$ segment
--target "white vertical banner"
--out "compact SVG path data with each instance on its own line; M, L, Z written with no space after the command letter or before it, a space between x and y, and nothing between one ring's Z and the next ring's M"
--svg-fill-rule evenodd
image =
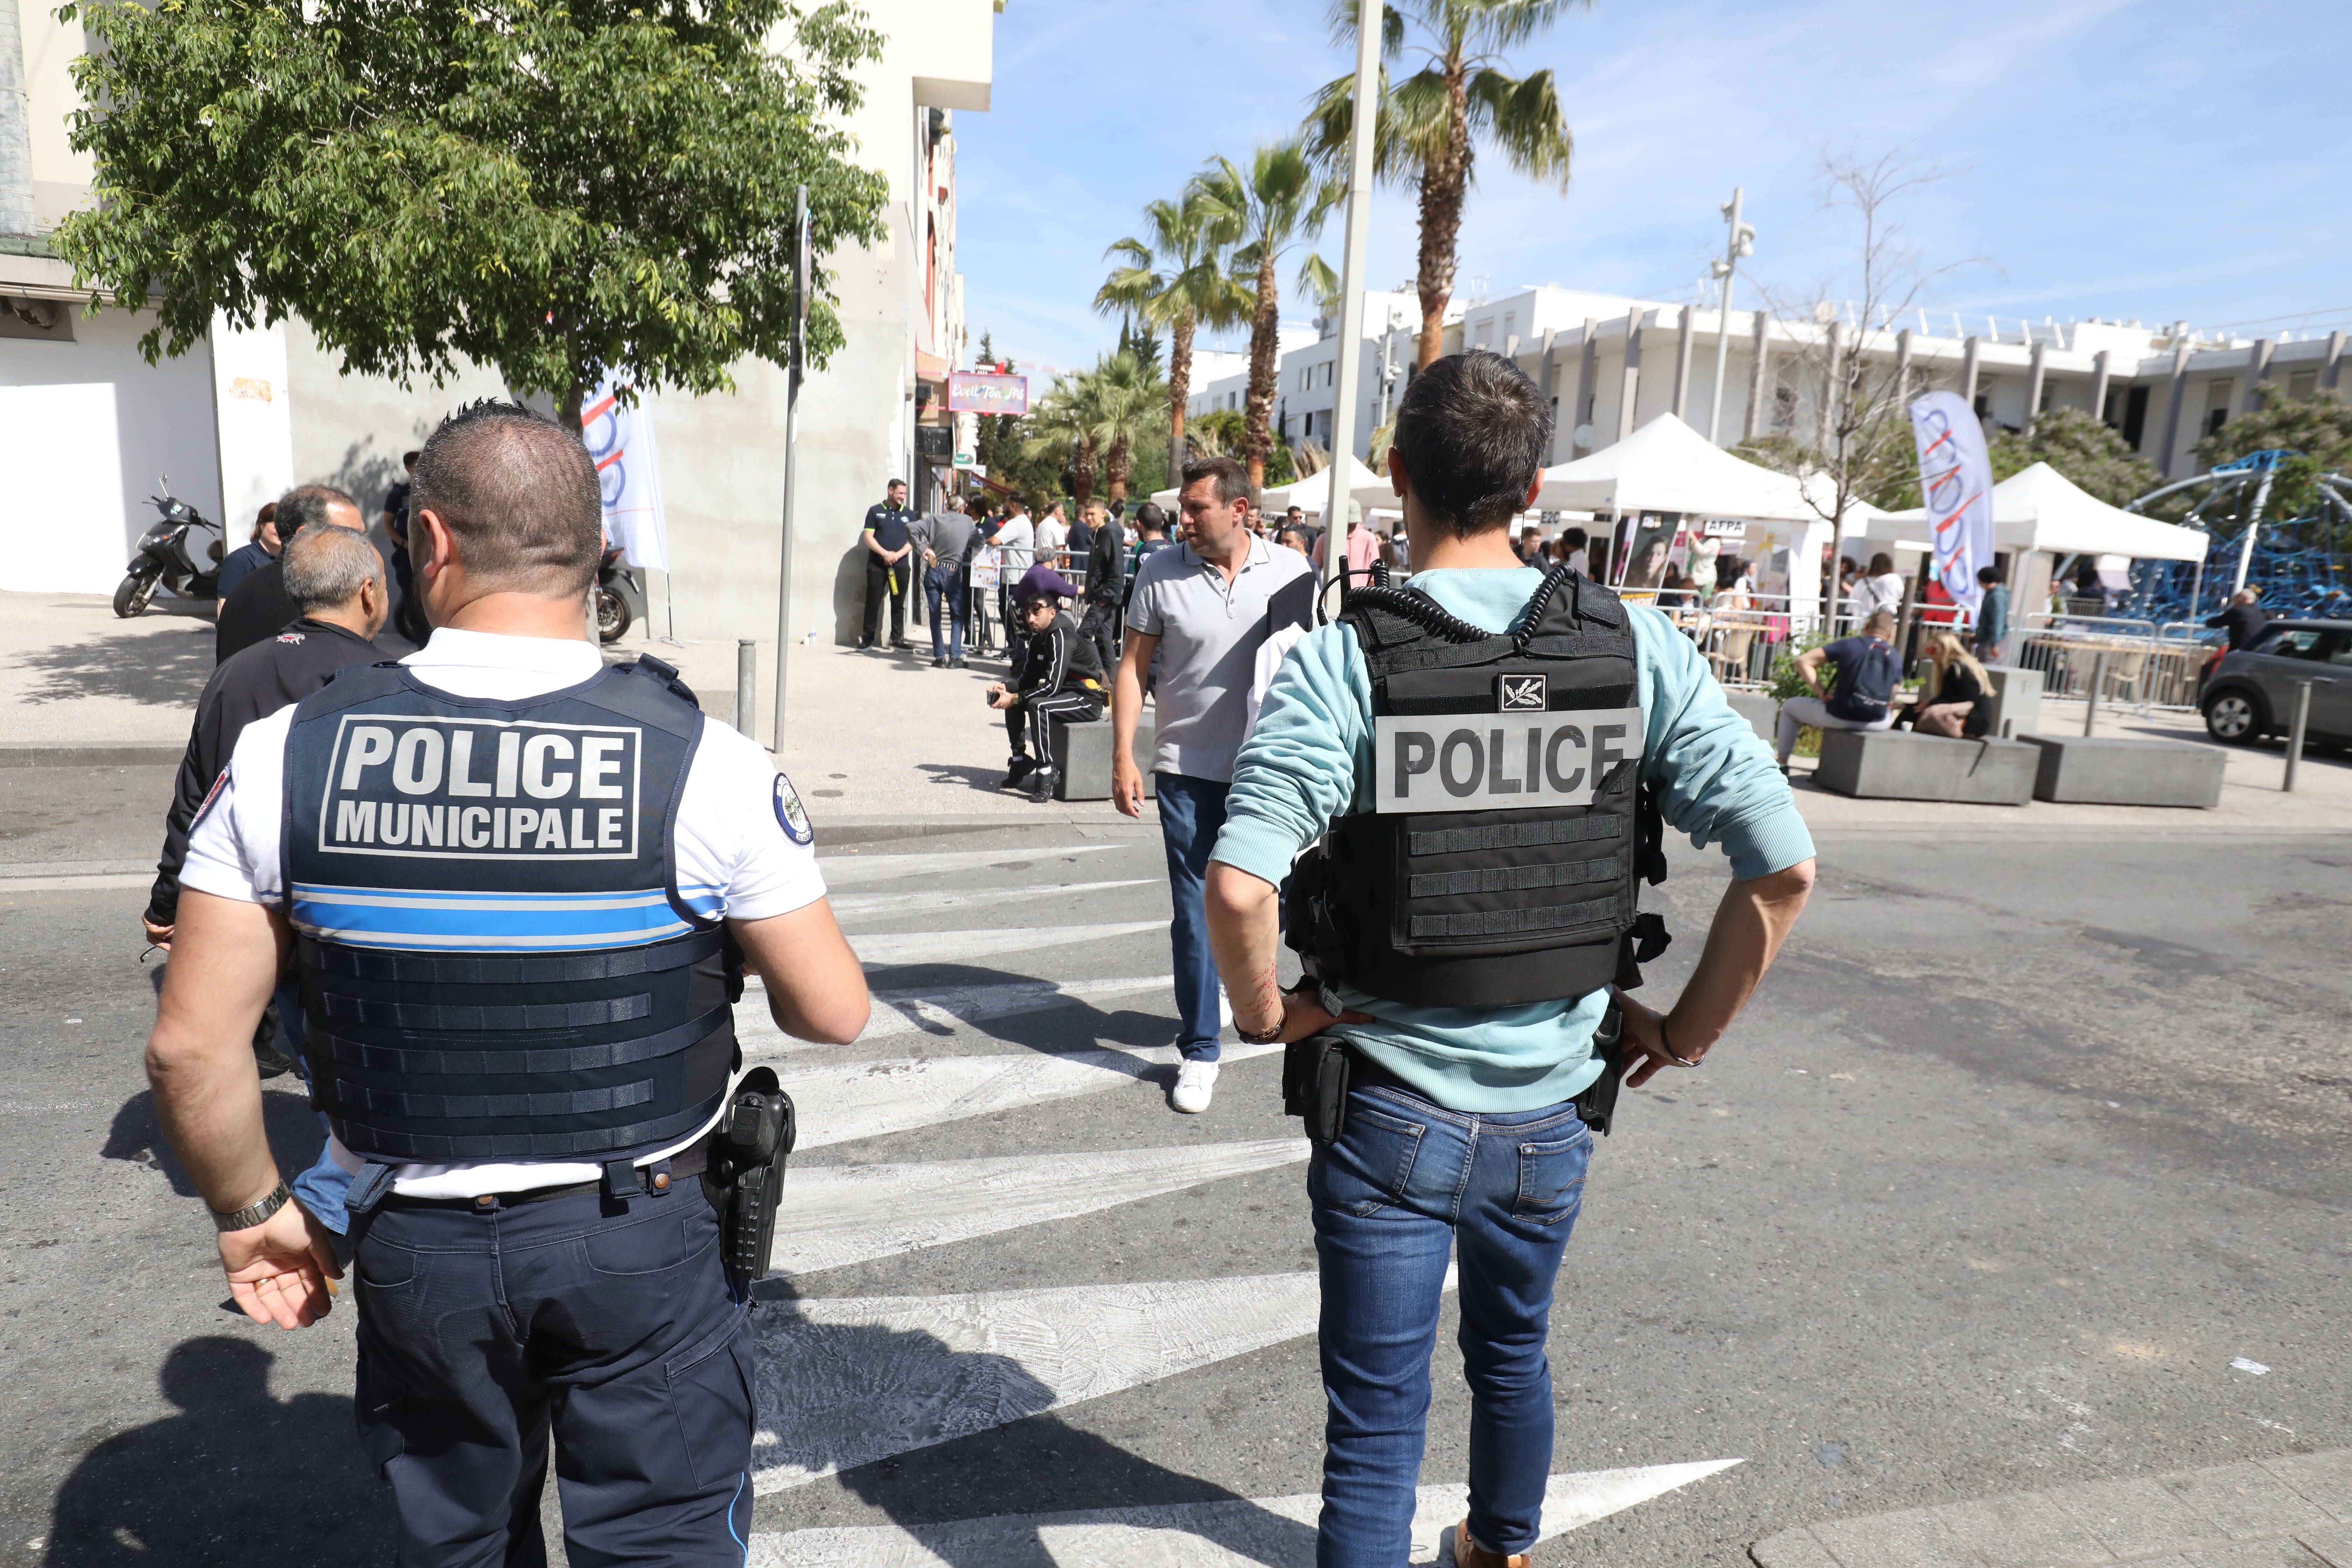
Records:
M582 436L600 474L605 535L633 566L667 571L665 518L657 456L651 419L642 404L626 408L619 403L616 384L608 374L582 412Z
M1916 399L1910 404L1924 502L1931 531L1934 573L1954 601L1975 612L1983 592L1977 579L1978 569L1993 563L1992 477L1982 426L1966 402L1955 392L1937 390Z

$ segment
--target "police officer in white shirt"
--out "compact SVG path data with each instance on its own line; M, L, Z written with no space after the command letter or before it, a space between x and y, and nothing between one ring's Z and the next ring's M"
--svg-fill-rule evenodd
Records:
M246 730L192 834L174 947L147 1062L170 1140L213 1211L232 1298L255 1321L299 1329L327 1313L339 1268L324 1230L289 1196L267 1145L250 1036L285 962L299 972L313 1095L351 1171L362 1441L399 1502L402 1566L544 1562L538 1505L553 1440L572 1562L740 1565L750 1527L751 1414L746 1280L722 1266L723 1159L746 1100L730 1005L748 966L780 1028L810 1040L853 1040L868 1015L863 973L832 916L800 801L753 742L703 718L656 660L608 669L582 630L602 543L598 481L579 438L511 404L483 404L445 421L417 462L410 516L419 598L438 629L401 664L363 667Z

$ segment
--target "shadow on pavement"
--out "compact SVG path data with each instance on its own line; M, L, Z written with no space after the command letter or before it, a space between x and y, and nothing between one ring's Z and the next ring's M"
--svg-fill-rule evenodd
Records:
M30 677L18 700L26 703L44 704L97 697L124 699L148 706L180 708L191 712L214 668L214 636L209 623L199 623L167 633L130 637L89 636L76 641L37 649L17 656L16 665Z
M953 1568L1051 1568L1049 1546L1024 1516L1100 1509L1211 1502L1243 1505L1197 1521L1204 1535L1242 1559L1280 1568L1313 1561L1315 1529L1267 1512L1227 1489L1153 1463L1049 1414L1055 1394L1013 1357L957 1351L925 1331L815 1323L802 1316L788 1279L762 1281L754 1312L759 1471L836 1472L840 1484L906 1530L985 1519L1002 1529L931 1537L926 1545Z
M152 1091L142 1091L126 1100L115 1115L99 1157L141 1164L163 1174L176 1195L192 1198L201 1194L166 1141L153 1107ZM289 1173L306 1170L316 1162L324 1143L324 1133L298 1078L290 1074L281 1080L293 1086L290 1091L265 1084L262 1098L268 1140L280 1170Z
M128 1564L373 1563L384 1561L395 1532L390 1495L367 1469L356 1441L351 1398L314 1393L276 1400L268 1388L272 1354L240 1338L209 1336L185 1341L168 1353L160 1373L162 1393L181 1413L105 1438L81 1458L57 1495L45 1561L49 1568L110 1568Z
M1171 1014L1145 1013L1129 1009L1108 1010L1060 991L1056 983L1006 971L963 965L928 963L899 966L877 965L867 973L873 993L912 991L929 997L971 989L1009 986L1035 986L1038 1002L1019 1011L965 1020L961 1026L995 1040L1050 1055L1090 1049L1104 1042L1130 1047L1171 1045L1177 1022ZM908 1005L893 1008L916 1028L935 1037L953 1034L952 1027ZM1136 996L1165 998L1172 1008L1172 992L1138 990ZM891 1003L877 1000L876 1008L894 1007Z

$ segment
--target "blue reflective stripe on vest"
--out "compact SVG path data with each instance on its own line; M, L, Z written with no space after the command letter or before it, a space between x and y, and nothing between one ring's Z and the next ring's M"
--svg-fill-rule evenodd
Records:
M471 948L504 951L560 951L619 947L664 941L692 930L663 889L606 894L530 894L451 891L424 889L359 889L296 883L289 904L289 921L302 933L352 946L430 949Z

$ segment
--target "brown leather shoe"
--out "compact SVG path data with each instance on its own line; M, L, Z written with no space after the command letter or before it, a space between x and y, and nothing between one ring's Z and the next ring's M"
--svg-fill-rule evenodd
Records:
M1525 1553L1507 1556L1477 1545L1470 1535L1466 1517L1454 1531L1453 1561L1456 1568L1530 1568L1532 1555Z

